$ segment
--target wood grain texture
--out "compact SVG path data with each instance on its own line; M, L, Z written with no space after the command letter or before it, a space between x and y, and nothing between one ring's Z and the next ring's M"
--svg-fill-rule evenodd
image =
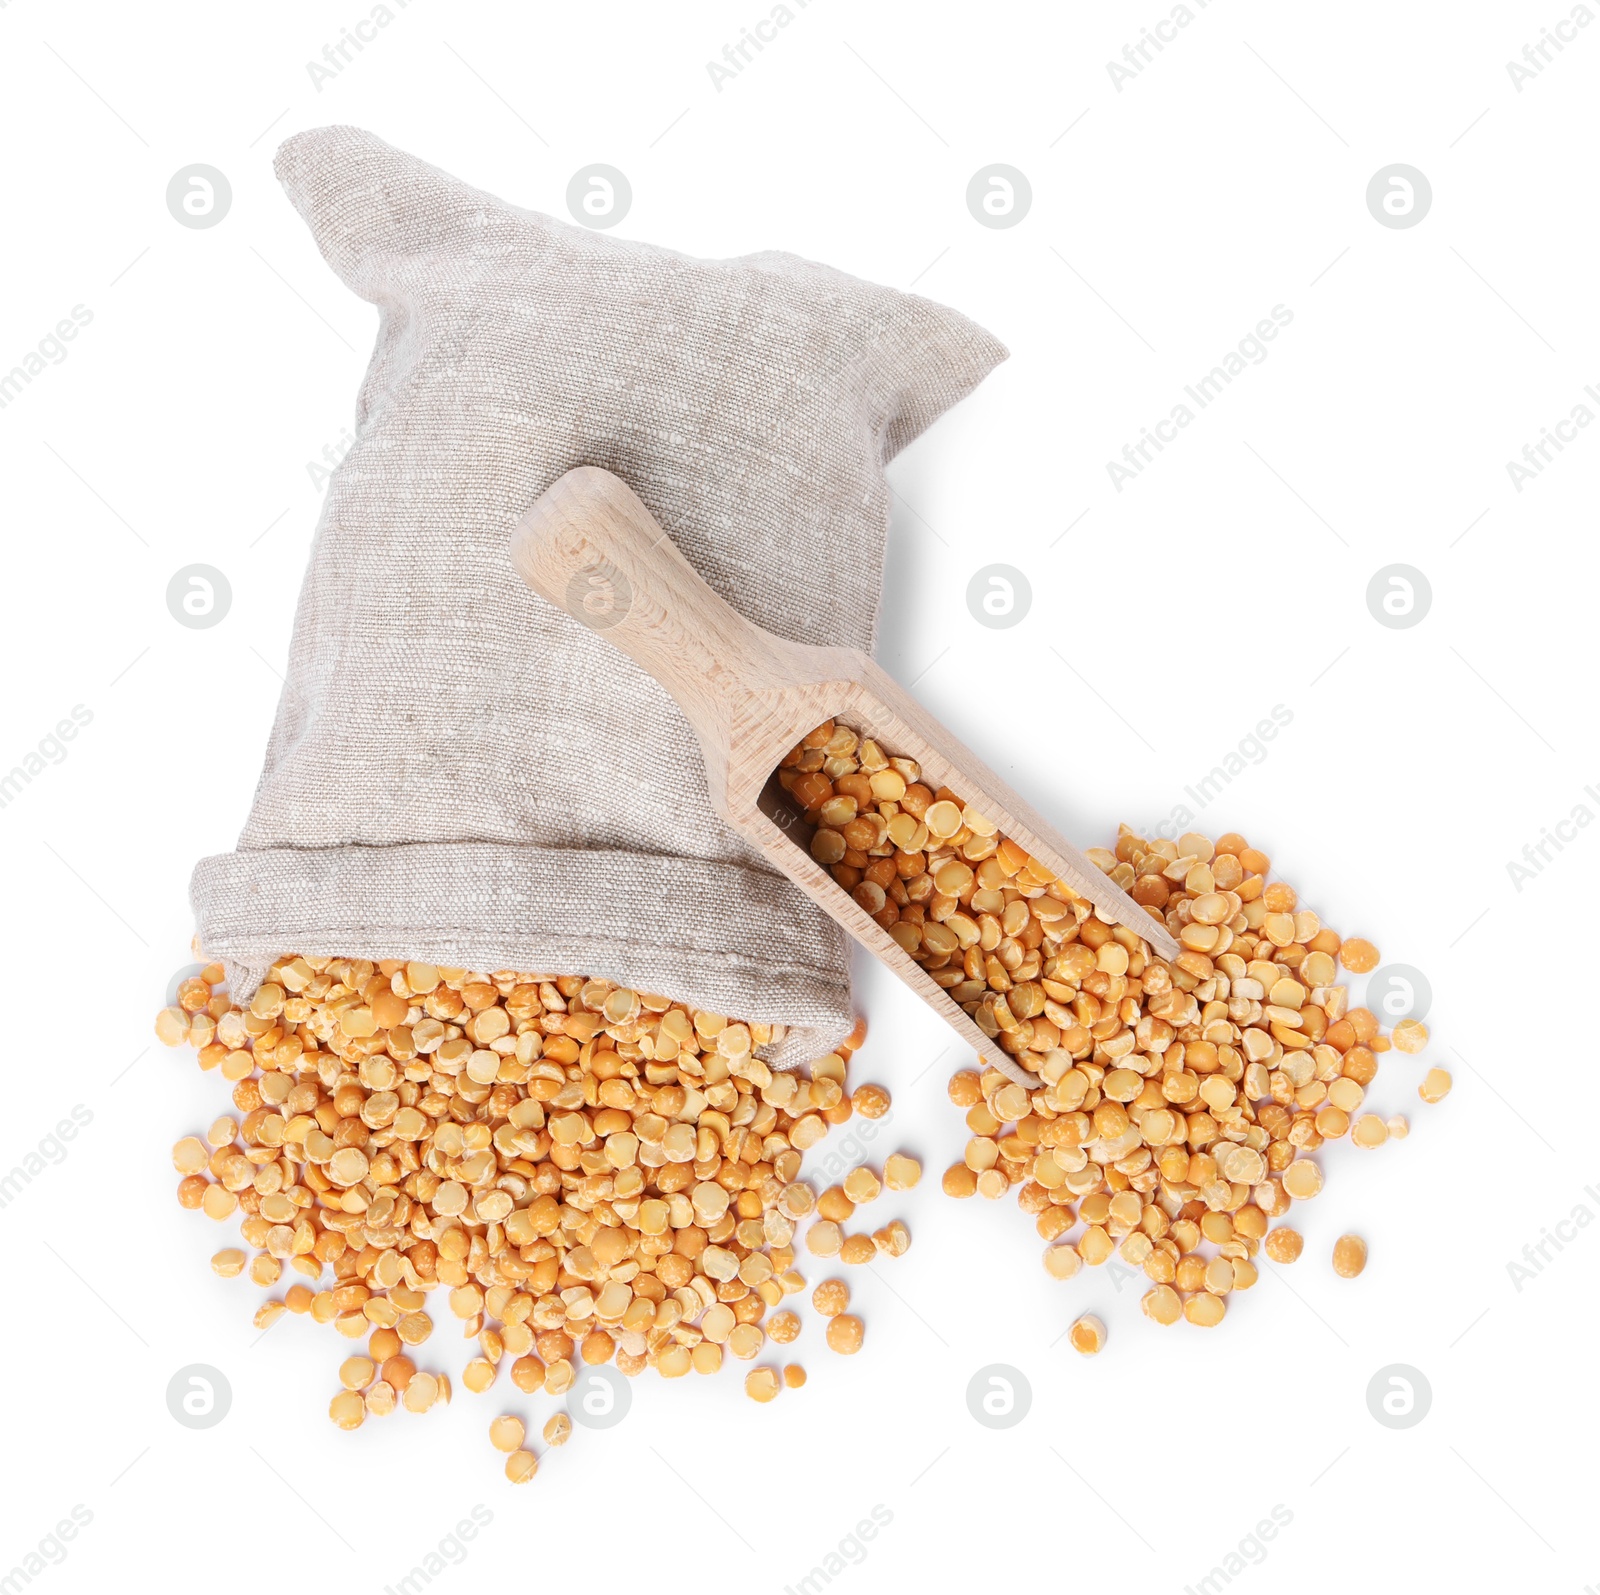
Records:
M670 693L694 728L703 749L713 804L720 816L922 997L983 1060L1030 1087L1039 1082L1004 1053L806 851L797 812L772 777L781 758L810 730L831 717L878 741L887 752L917 760L930 784L952 788L1109 919L1132 929L1163 957L1174 958L1179 948L1162 925L1121 890L862 651L795 644L750 624L706 585L622 479L601 469L583 466L562 476L526 513L511 536L512 562L530 587L623 650Z

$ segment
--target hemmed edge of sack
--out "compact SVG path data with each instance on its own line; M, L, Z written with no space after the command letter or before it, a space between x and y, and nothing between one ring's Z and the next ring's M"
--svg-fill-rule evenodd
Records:
M204 956L223 962L232 1000L246 1005L275 959L285 955L417 960L473 969L596 975L740 1019L785 1025L786 1035L760 1053L774 1067L791 1068L830 1052L854 1027L845 934L780 875L731 863L624 852L476 842L240 850L199 860L189 890ZM674 921L695 926L694 943L669 946L637 936L640 903L675 904ZM558 923L549 908L582 902L587 928L574 932L569 909Z

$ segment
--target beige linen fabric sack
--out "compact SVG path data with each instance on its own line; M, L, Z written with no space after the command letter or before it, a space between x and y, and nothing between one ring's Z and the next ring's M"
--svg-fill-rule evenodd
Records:
M872 647L889 507L883 465L1006 356L1001 345L958 313L781 252L710 262L575 227L510 205L350 127L295 135L280 148L275 169L332 269L381 312L376 346L357 400L357 441L332 476L300 597L281 700L254 802L235 852L200 861L190 887L201 943L243 1001L280 954L417 959L475 969L594 974L742 1018L790 1027L781 1062L825 1051L852 1026L843 934L713 815L697 741L665 692L604 640L526 590L508 561L509 535L525 508L564 471L584 463L626 479L710 585L751 620L793 640Z

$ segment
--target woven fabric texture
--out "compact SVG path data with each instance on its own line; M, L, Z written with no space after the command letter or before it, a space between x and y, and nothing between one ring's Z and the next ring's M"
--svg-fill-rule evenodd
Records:
M381 313L376 345L358 398L356 442L333 474L300 596L283 691L254 802L236 851L199 862L190 889L205 955L225 961L235 997L247 998L278 954L422 959L479 970L590 973L790 1031L780 1063L826 1051L853 1023L843 933L713 815L696 739L663 689L605 641L526 590L508 560L509 535L524 509L562 473L581 464L604 466L627 481L711 586L751 620L789 639L872 647L890 507L884 464L1006 356L995 339L954 311L783 253L707 261L577 227L499 201L353 127L299 133L279 149L276 172L333 270Z

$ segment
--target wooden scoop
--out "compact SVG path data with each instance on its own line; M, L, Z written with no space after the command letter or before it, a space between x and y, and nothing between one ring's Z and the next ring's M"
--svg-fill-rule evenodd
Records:
M623 480L603 469L583 466L564 475L528 510L511 537L512 560L528 586L621 649L668 690L695 730L703 748L712 803L720 816L924 999L981 1058L1030 1088L1038 1084L976 1024L809 853L811 826L775 776L782 757L817 725L832 718L877 741L888 754L916 760L928 785L949 787L1108 918L1133 930L1164 958L1176 958L1179 949L1161 922L1132 900L861 651L791 643L750 624L705 584Z

